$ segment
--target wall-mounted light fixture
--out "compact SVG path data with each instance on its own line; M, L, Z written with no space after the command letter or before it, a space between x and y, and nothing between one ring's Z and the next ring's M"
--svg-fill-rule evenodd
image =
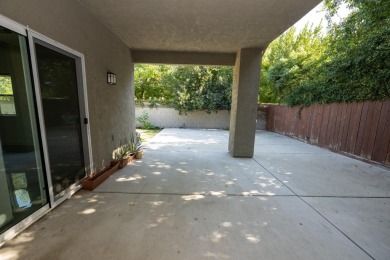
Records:
M107 83L110 85L116 85L116 74L109 72L107 72Z

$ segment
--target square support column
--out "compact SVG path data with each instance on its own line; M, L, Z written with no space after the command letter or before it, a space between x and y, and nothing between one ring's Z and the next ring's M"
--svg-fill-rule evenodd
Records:
M229 152L234 157L245 157L249 158L253 157L256 128L257 107L258 97L258 91L260 80L260 71L262 51L261 49L241 49L237 54L234 70L232 96L229 141Z

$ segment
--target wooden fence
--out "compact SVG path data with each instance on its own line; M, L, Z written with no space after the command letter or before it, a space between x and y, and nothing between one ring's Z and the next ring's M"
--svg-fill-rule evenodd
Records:
M301 109L299 117L299 107L288 107L281 105L269 105L267 115L267 130L285 134L295 137L320 146L351 154L389 166L390 166L390 100L384 101L349 103L317 104Z

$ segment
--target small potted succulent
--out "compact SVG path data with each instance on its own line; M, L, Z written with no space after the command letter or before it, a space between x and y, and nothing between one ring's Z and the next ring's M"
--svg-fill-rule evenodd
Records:
M133 151L132 153L134 154L134 158L137 159L142 159L143 155L143 151L141 150L142 146L140 134L137 131L136 133L136 139L135 141L133 140L135 144L133 147Z
M117 168L121 169L125 167L130 161L131 163L132 158L129 147L129 146L127 143L114 150L113 155L113 162L119 162L119 167Z
M141 144L139 135L138 132L135 138L133 134L130 137L130 141L125 140L125 144L122 145L118 148L114 150L113 155L114 162L118 161L119 163L119 169L121 169L131 162L133 158L137 158L138 159L142 158L143 152L142 154L141 148Z

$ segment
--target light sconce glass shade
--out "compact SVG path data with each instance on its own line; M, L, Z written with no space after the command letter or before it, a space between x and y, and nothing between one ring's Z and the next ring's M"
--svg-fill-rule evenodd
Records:
M110 85L116 85L116 74L109 72L107 72L107 83Z

